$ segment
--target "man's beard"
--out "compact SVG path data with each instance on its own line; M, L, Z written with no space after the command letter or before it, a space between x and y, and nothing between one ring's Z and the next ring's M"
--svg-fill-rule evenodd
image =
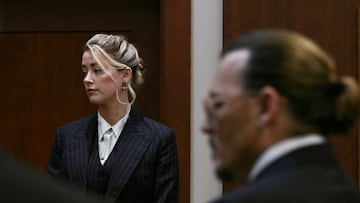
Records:
M228 170L224 169L220 167L217 167L215 170L215 172L218 178L223 181L230 181L234 179L235 177L235 175ZM212 150L213 156L211 157L215 160L217 159L216 154L217 147L215 143L214 139L209 139L209 144Z
M219 168L216 169L216 174L218 178L225 182L227 181L231 181L235 179L236 177L237 176L233 173L231 171Z

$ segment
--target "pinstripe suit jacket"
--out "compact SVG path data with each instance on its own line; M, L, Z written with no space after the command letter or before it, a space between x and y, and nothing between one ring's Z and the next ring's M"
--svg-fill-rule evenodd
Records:
M138 114L132 109L129 114L129 118L107 162L111 163L111 169L109 172L109 178L104 196L107 199L125 203L146 202L163 202L169 203L178 201L178 162L175 136L173 130L159 123ZM90 155L98 139L98 131L97 114L72 122L58 129L56 139L48 165L48 172L51 176L64 178L68 180L72 183L81 187L87 190L87 184L88 176L93 176L89 172L92 166L89 160Z

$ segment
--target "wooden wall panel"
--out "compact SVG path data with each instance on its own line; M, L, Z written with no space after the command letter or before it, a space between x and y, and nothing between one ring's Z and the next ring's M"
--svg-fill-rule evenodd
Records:
M5 33L16 33L57 32L80 32L95 33L99 32L114 33L126 33L130 40L138 48L140 56L144 59L147 68L146 75L146 84L138 91L138 98L135 104L138 111L156 120L159 120L159 106L160 89L159 91L160 59L159 55L160 49L160 1L132 0L112 0L100 4L96 1L88 1L82 0L74 1L66 0L59 2L54 2L43 0L38 0L27 2L20 2L5 0L0 2L1 13L0 32Z
M357 16L357 38L356 42L357 46L357 77L359 81L360 79L360 63L359 65L360 59L359 61L360 57L360 0L358 1ZM360 186L360 138L359 140L360 135L360 131L358 128L357 132L358 142L357 141L358 149L358 158L359 160L357 164L358 170L358 177L357 181L359 186ZM358 123L358 126L360 126L360 120Z
M96 107L90 105L83 89L80 63L83 44L90 35L86 33L7 33L5 34L0 34L0 67L2 67L3 77L0 81L0 86L4 87L2 97L0 104L3 108L2 113L2 119L0 126L3 132L0 137L0 142L2 147L20 159L32 164L44 171L54 139L56 127L88 114L96 111Z
M315 1L309 0L254 0L250 1L244 0L227 0L223 2L223 36L224 45L241 33L252 29L275 28L283 28L298 31L308 36L313 39L332 55L338 64L340 75L351 75L358 78L357 31L357 14L358 0L352 0L343 1L335 0L319 0ZM335 145L335 150L345 170L357 181L359 177L359 154L358 127L344 136L332 137L331 142ZM240 183L230 183L225 185L225 190L229 190Z
M0 136L0 145L17 158L21 159L41 170L45 168L57 126L88 114L95 112L96 108L88 103L82 87L80 72L80 62L82 44L94 32L125 33L137 47L147 66L145 86L140 89L135 105L138 111L149 117L162 122L174 128L177 137L180 165L180 203L190 202L190 9L190 0L175 0L171 1L163 0L154 1L142 0L112 0L104 2L79 0L75 1L66 0L57 2L52 2L44 0L24 1L5 0L0 2L0 64L4 79L0 81L0 85L5 88L1 102L3 106L1 124L3 132Z
M160 119L175 129L177 136L177 142L179 154L180 166L180 203L185 203L190 201L190 86L191 82L190 69L190 54L191 18L190 20L191 13L190 0L181 0L171 1L163 0L161 4L161 48L160 57L161 55L160 90L161 94L160 101Z
M81 43L74 42L76 33L89 33L85 36L89 38L92 34L100 32L111 33L123 33L130 38L129 40L137 46L141 56L145 61L147 70L146 72L145 85L139 90L137 99L135 103L136 109L144 115L159 121L159 110L160 106L159 101L160 91L159 87L160 59L159 55L160 40L159 36L160 28L159 15L160 17L160 1L150 3L144 0L140 0L132 1L128 0L118 1L110 1L106 4L97 5L87 1L78 1L73 4L69 1L57 2L55 6L47 1L37 0L33 2L27 2L19 3L5 0L1 2L2 14L1 33L9 36L23 33L34 34L34 41L28 41L28 49L36 51L39 56L34 67L38 68L38 72L30 72L29 76L33 78L35 74L43 74L43 78L50 78L49 81L56 82L62 80L72 83L77 83L78 87L82 89L82 84L81 80L73 81L67 74L74 70L71 68L75 66L80 69L80 63L83 43L88 39L82 39ZM20 42L16 42L16 38L12 38L6 46L2 46L5 52L14 44L19 43L17 49L22 49ZM35 165L39 168L44 168L48 157L46 153L39 157L41 163ZM73 97L72 106L84 105L77 100L85 95L83 93L77 97ZM0 58L3 63L9 62L18 56L14 53L12 58L4 55ZM43 102L43 109L46 115L53 105L51 103ZM19 65L18 72L22 72L26 68L25 61L19 61ZM34 91L32 87L28 89L18 89L17 91L20 95L25 91ZM59 105L65 106L69 105L64 100L59 100ZM43 86L51 90L38 90L40 91L51 92L52 85ZM86 114L95 113L94 108L83 113L82 115ZM60 70L64 70L62 77L57 78L58 76L52 73L61 73ZM53 139L55 134L48 135L49 139ZM77 111L73 111L74 119L76 118ZM62 118L64 114L59 114L58 117ZM5 125L14 121L8 120ZM30 156L30 152L23 156ZM9 141L16 143L14 139ZM47 94L43 94L45 99ZM33 105L38 105L36 101ZM35 82L42 80L33 80ZM57 35L55 38L51 37ZM13 112L16 114L17 110Z

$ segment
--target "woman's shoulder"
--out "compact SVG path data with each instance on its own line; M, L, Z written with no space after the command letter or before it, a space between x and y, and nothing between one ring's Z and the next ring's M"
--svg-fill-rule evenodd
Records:
M168 130L172 130L170 127L154 119L143 115L139 113L133 108L132 108L129 116L131 121L129 122L139 123L137 124L142 124L143 127L153 129Z
M63 125L58 128L61 129L72 129L81 128L86 126L90 124L88 123L96 123L97 121L97 116L98 115L94 114L75 120L74 120Z
M147 134L155 135L160 136L173 135L174 133L173 129L170 127L154 119L137 113L138 112L133 111L130 114L129 128L135 127L138 130L143 132L147 132Z
M176 136L174 130L170 127L160 122L153 119L147 117L143 117L143 122L141 131L143 132L143 135L145 135L149 136L153 138L153 140L157 140L160 143L173 143L175 142L175 138Z
M148 117L145 117L144 115L143 119L144 123L145 123L153 128L165 130L172 130L172 128L160 122L155 120Z

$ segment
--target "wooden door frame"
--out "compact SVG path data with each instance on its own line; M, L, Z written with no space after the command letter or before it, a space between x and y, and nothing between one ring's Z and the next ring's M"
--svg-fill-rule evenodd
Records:
M183 203L190 202L190 109L191 100L190 96L191 80L191 17L191 0L161 0L160 7L160 117L160 121L172 127L175 131L178 137L183 139L177 139L178 148L180 167L180 177L179 202Z

